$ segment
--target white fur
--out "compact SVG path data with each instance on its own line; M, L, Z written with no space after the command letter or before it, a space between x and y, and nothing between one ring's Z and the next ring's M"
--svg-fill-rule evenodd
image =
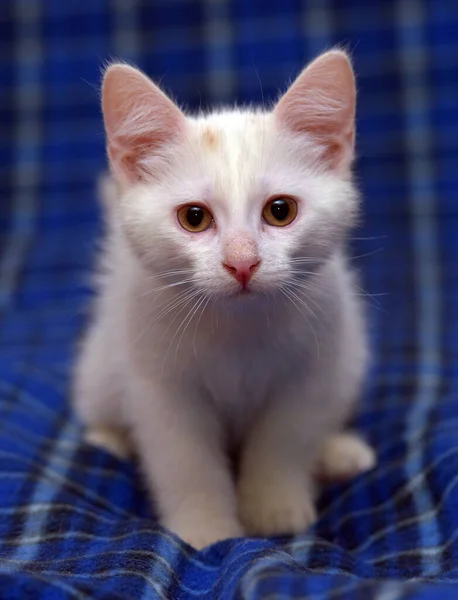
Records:
M135 181L118 178L120 189L104 185L109 224L92 324L83 344L75 376L75 409L89 429L92 440L109 446L113 451L125 452L124 440L113 440L113 431L129 431L163 524L197 547L246 532L255 534L292 533L302 531L315 518L313 476L324 441L338 433L350 416L364 377L368 356L361 304L354 293L354 277L346 263L343 244L357 212L357 197L349 176L321 165L317 145L310 136L294 134L281 126L273 113L236 110L187 119L182 138L161 151L162 162L142 156L142 177ZM238 294L239 285L221 264L229 247L234 253L242 239L251 239L261 263L251 282L251 294ZM296 197L299 207L296 220L286 228L269 227L260 217L267 198L280 194ZM211 209L217 226L197 235L181 228L176 217L177 206L194 202L204 203ZM372 461L353 460L351 475L372 465ZM239 458L236 482L228 459L233 452Z

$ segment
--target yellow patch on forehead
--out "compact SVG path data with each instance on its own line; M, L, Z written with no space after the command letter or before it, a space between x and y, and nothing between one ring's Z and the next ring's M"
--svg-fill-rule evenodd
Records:
M206 126L202 134L202 138L205 145L210 149L215 150L219 146L221 139L221 131L212 126Z

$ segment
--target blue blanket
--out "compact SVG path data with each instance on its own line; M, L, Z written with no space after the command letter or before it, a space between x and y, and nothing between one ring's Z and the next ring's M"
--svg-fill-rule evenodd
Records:
M455 0L355 0L341 1L173 0L150 2L131 0L1 0L0 11L0 599L233 599L456 599L458 595L458 129L458 6ZM84 326L90 301L89 273L100 223L93 183L105 164L103 127L98 108L100 68L115 56L137 63L193 110L224 102L270 102L310 57L337 43L352 51L359 83L357 178L363 193L364 224L351 241L355 267L361 269L368 302L375 362L356 424L378 450L378 468L352 482L327 488L320 502L320 518L314 527L295 538L247 539L223 542L198 553L158 525L134 466L84 445L68 404L68 386L76 342Z

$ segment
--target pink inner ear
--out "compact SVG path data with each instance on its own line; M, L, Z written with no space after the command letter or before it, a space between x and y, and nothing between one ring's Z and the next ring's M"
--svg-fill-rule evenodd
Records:
M322 158L328 162L332 168L348 167L353 155L356 93L353 71L347 56L341 51L331 51L318 58L303 71L275 107L275 115L280 125L295 133L306 133L323 147Z
M103 84L102 105L108 144L108 151L114 172L120 179L132 182L150 174L145 166L145 159L159 154L164 147L175 139L184 127L184 116L168 97L144 75L140 71L125 65L114 65L107 70Z

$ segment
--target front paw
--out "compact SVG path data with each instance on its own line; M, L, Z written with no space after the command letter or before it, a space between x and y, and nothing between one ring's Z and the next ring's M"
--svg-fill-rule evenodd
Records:
M356 435L350 432L341 432L329 437L325 442L318 457L315 467L315 473L318 479L326 481L345 481L352 478L373 468L376 464L376 456L374 450L362 439Z
M164 525L176 534L183 540L194 548L198 550L220 541L231 538L242 537L244 533L240 524L235 518L213 515L203 512L199 514L195 512L184 514L176 514L164 519Z
M119 428L97 426L99 427L91 427L86 431L84 439L87 444L101 449L121 460L127 461L132 456L133 452L130 442L128 438L127 432Z
M245 478L240 481L238 498L240 519L247 532L251 535L265 536L287 534L297 534L303 532L316 520L316 512L313 501L313 493L307 486L302 472L290 480L273 476L268 479Z

